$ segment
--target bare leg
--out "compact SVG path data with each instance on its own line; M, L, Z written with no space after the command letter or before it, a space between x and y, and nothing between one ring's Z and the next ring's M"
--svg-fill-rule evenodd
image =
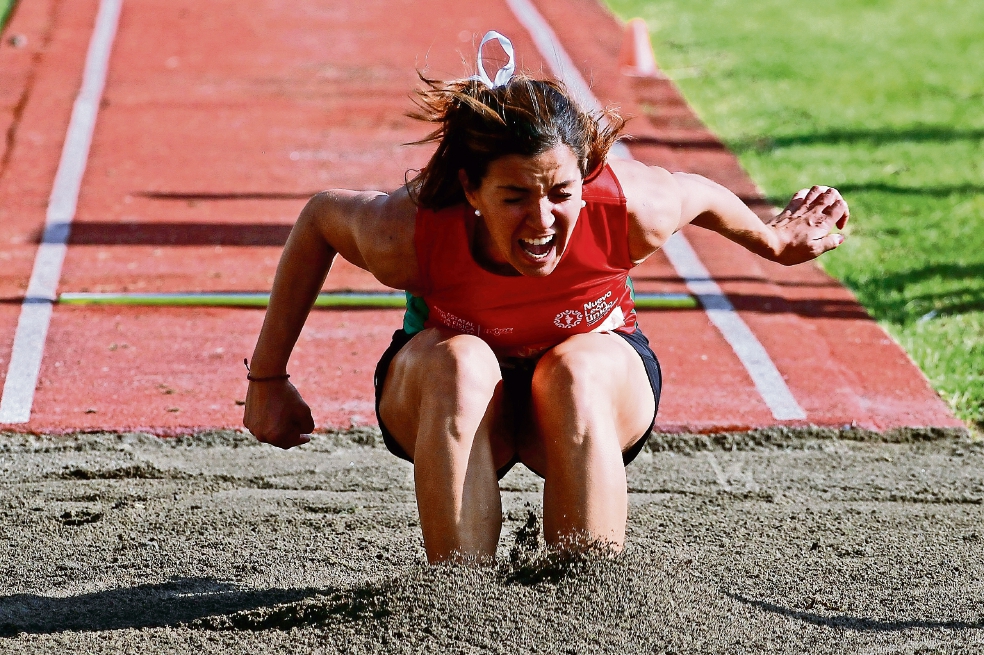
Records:
M565 548L601 542L620 550L624 543L627 512L627 487L621 452L646 433L655 410L655 403L643 364L634 350L618 336L609 334L585 334L572 337L545 354L538 364L533 381L533 412L536 434L520 446L522 460L544 473L544 532L549 545Z
M512 439L500 430L502 407L501 374L495 356L485 343L476 337L446 333L432 329L420 333L401 350L391 364L380 403L381 417L393 436L414 460L414 475L418 508L427 556L431 563L453 560L486 562L494 559L501 526L501 505L496 470L512 457Z

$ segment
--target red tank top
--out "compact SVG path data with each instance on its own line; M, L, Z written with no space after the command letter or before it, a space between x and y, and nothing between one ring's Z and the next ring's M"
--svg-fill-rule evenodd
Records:
M410 297L404 324L409 333L435 325L483 338L499 357L534 357L576 333L616 330L632 333L637 325L628 272L633 265L628 252L628 216L624 194L610 167L606 166L598 177L583 186L583 207L568 245L557 267L546 277L506 276L494 274L480 267L472 255L466 225L465 205L435 211L420 208L416 216L415 244L424 290L420 298Z

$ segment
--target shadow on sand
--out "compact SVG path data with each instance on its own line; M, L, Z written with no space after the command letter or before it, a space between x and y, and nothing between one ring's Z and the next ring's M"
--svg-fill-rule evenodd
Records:
M210 631L249 631L284 630L315 625L321 626L359 623L363 629L382 628L395 618L423 625L448 619L445 604L460 608L479 603L471 609L481 614L481 608L499 606L499 599L511 589L564 582L578 588L587 584L580 594L587 598L624 578L624 563L590 554L577 556L523 555L493 568L466 566L427 566L419 563L396 575L345 587L282 589L246 589L234 583L206 578L176 578L164 583L112 589L62 598L23 593L0 598L0 637L14 637L20 634L52 634L71 631L84 632L165 627L179 627Z
M244 589L232 583L205 578L176 578L164 583L112 589L77 596L53 597L30 594L17 594L0 598L0 637L10 637L21 633L48 634L70 631L94 631L171 626L189 623L211 616L224 615L303 600L327 592L314 589Z
M890 632L914 629L977 630L984 628L984 620L973 621L951 620L910 619L885 620L843 614L831 615L824 615L808 611L793 609L765 601L752 599L736 593L724 592L727 597L765 612L780 615L815 625L820 626L858 631Z

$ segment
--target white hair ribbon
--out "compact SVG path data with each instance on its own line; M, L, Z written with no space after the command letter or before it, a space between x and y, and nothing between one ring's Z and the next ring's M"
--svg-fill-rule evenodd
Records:
M495 31L488 31L484 36L478 48L477 61L477 74L468 79L481 81L491 88L495 88L506 84L510 79L515 71L514 50L511 41L506 37ZM494 80L490 78L485 68L482 52L484 45L493 39L498 41L508 58L507 63L495 73Z

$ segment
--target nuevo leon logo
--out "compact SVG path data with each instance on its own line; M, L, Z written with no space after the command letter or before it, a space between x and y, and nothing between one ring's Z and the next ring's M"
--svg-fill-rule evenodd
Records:
M566 310L556 315L554 322L559 328L569 329L579 325L583 317L580 311L574 310Z

